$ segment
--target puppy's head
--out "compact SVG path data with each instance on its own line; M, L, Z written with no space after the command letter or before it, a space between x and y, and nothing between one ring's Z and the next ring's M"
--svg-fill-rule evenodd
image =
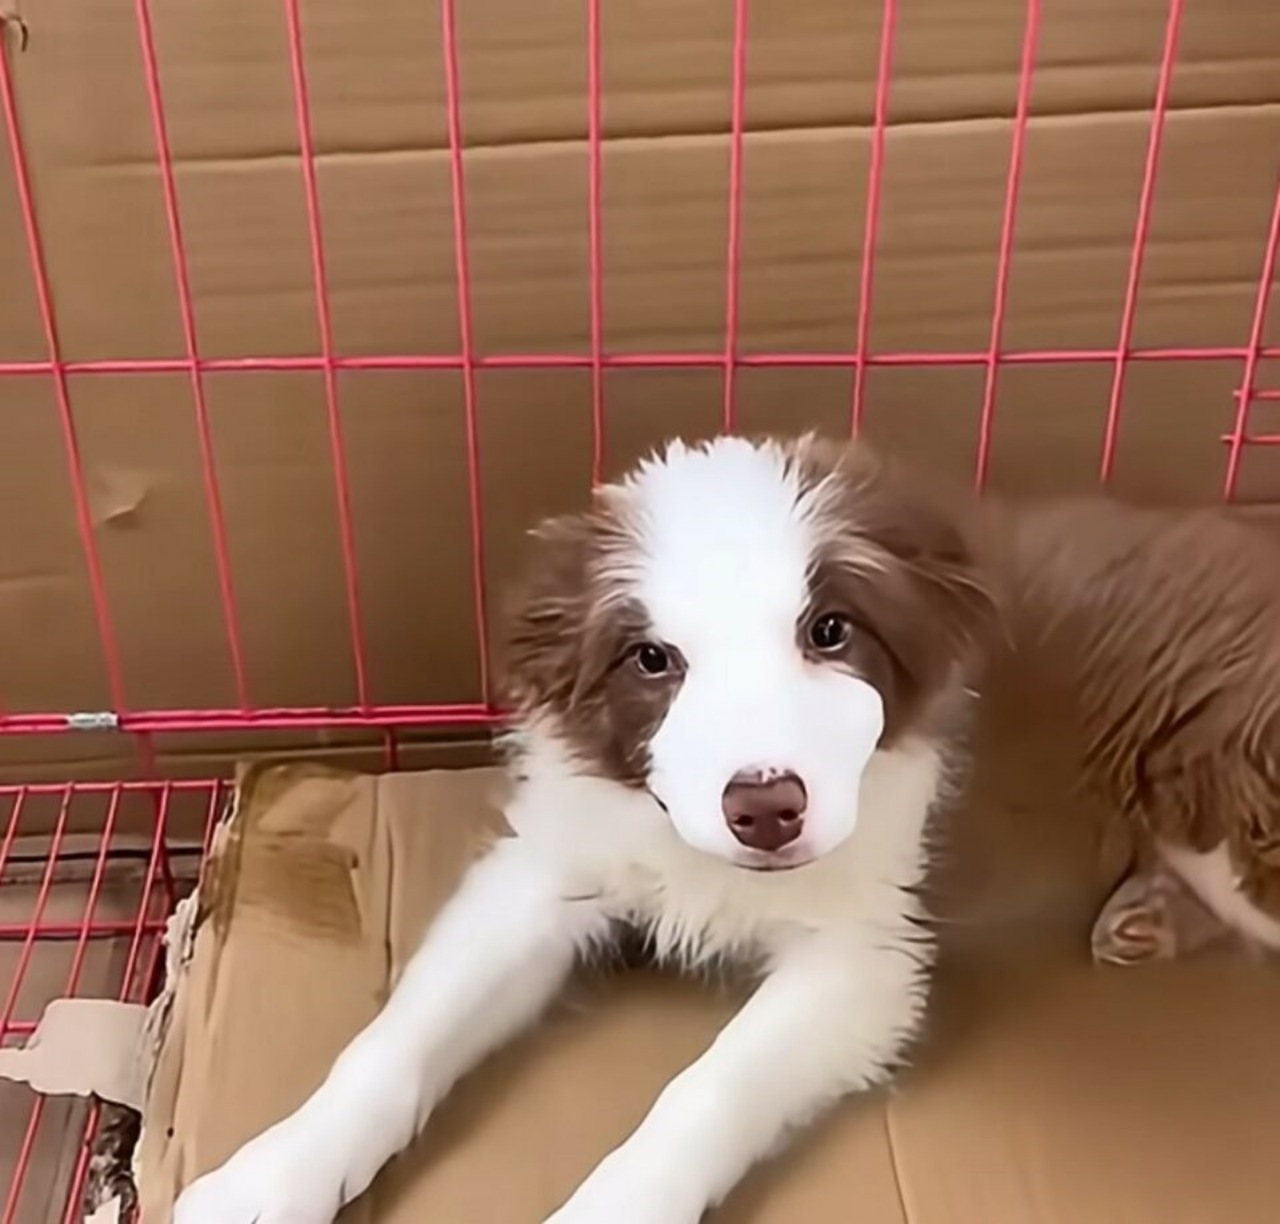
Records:
M724 438L693 447L677 443L597 494L588 513L549 521L536 534L530 576L510 631L507 660L510 695L519 718L549 725L590 772L651 793L686 843L744 867L765 870L799 866L827 853L851 834L858 820L860 779L873 754L916 732L939 697L958 683L959 670L989 619L992 607L959 531L949 517L903 489L861 446L839 447L807 437L790 444Z

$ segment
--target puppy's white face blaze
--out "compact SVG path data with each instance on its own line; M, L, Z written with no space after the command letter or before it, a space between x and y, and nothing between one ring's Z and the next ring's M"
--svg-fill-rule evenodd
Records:
M662 464L642 468L631 485L637 538L633 591L651 623L653 638L682 662L680 685L649 742L648 787L666 809L680 837L696 848L749 866L796 865L825 854L846 839L856 826L861 775L884 731L884 701L868 680L839 667L805 658L800 637L810 605L810 578L816 546L815 518L823 508L815 491L802 489L798 472L780 449L723 441L710 450L672 449ZM805 808L793 815L796 836L778 849L762 849L736 835L726 813L725 792L735 778L791 776L800 781Z
M652 794L687 844L751 869L791 868L827 853L848 838L858 824L861 777L874 752L919 729L943 694L957 691L960 666L992 610L957 527L945 516L898 485L862 447L840 448L807 437L788 444L724 438L694 447L674 444L619 483L600 490L590 512L544 524L527 594L512 627L507 667L518 718L547 726L585 771Z

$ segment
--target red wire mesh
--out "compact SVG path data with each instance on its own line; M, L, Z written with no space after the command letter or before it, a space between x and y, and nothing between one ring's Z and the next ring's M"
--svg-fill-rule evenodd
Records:
M1041 10L1040 0L1027 0L988 346L976 351L875 352L871 344L872 306L898 2L883 2L853 349L839 352L743 352L739 335L749 27L748 0L725 0L733 7L724 343L720 352L610 353L604 346L604 304L602 107L605 87L601 48L602 0L586 0L589 299L590 347L587 353L478 353L475 348L467 217L463 109L455 0L441 0L441 17L460 346L457 353L350 356L335 352L301 14L298 0L283 0L320 351L317 355L205 358L199 352L193 298L149 0L134 1L186 356L182 358L69 360L63 359L9 55L0 55L0 94L23 226L47 350L47 359L0 362L0 378L45 377L52 382L74 499L76 519L112 706L91 718L63 713L0 712L0 734L42 734L107 725L141 736L176 731L378 729L390 738L398 727L483 727L501 719L493 699L486 625L485 554L477 377L480 370L584 369L591 372L592 476L601 477L605 451L605 372L610 369L713 368L723 372L721 425L732 430L736 421L736 375L744 367L848 367L853 373L851 429L862 428L869 370L879 367L980 367L984 372L974 477L979 489L988 481L1000 372L1010 366L1088 363L1113 367L1098 477L1105 484L1113 475L1128 367L1133 363L1238 360L1243 367L1234 427L1227 437L1223 497L1235 495L1244 448L1275 445L1280 437L1248 432L1250 406L1280 393L1256 386L1260 361L1280 353L1262 343L1277 250L1275 219L1266 238L1250 335L1238 346L1133 348L1132 339L1184 2L1170 0L1117 339L1114 348L1005 351L1002 344ZM392 705L377 702L370 690L350 491L338 389L338 373L344 371L460 370L463 378L472 582L481 701ZM183 373L190 381L220 603L237 705L226 709L133 709L128 702L124 668L95 540L69 387L72 376ZM266 708L251 696L203 379L211 372L317 371L323 380L356 698L355 706Z
M0 1045L14 1044L32 1034L39 1010L52 996L105 995L132 1002L145 1002L157 984L165 922L178 898L178 858L198 862L229 789L226 783L211 781L0 785L0 898L0 962L8 970L8 982L0 985ZM82 1136L62 1208L65 1221L77 1219L97 1113L93 1107L23 1094L15 1085L0 1085L3 1117L19 1123L20 1135L7 1186L0 1187L0 1222L46 1217L50 1186L28 1182L38 1152L69 1134ZM173 842L175 808L189 837ZM69 1112L80 1118L79 1126L67 1126ZM55 899L60 913L50 915Z
M1116 342L1112 347L1009 351L1004 346L1010 270L1014 257L1028 122L1032 114L1042 0L1027 0L987 344L971 351L879 351L873 346L872 314L899 10L898 0L883 0L855 316L847 352L754 352L741 349L741 284L750 33L748 0L723 0L732 10L724 334L721 348L695 352L610 352L605 343L603 110L606 82L601 30L608 17L603 0L586 0L586 112L589 350L551 354L477 351L469 254L463 81L458 46L456 0L441 0L440 12L459 341L458 352L352 355L336 352L305 53L305 23L299 0L283 0L319 351L307 356L206 357L200 352L189 264L149 0L133 0L185 355L177 358L65 360L62 351L12 63L20 39L0 40L0 102L46 353L41 360L0 361L0 388L10 379L47 379L52 389L74 501L75 520L111 702L110 711L28 713L0 708L0 735L51 734L108 726L143 739L159 733L366 729L382 735L389 765L396 765L400 728L482 727L498 722L485 630L487 605L478 373L495 370L581 370L590 372L593 480L601 479L605 461L607 372L619 369L709 369L722 375L721 424L731 430L737 422L737 375L750 368L844 368L852 373L849 427L857 434L864 422L871 369L970 367L983 371L974 479L980 489L988 481L1002 370L1012 367L1085 364L1112 370L1099 464L1100 482L1113 478L1128 372L1133 363L1238 361L1241 370L1231 431L1224 436L1223 498L1235 496L1245 448L1280 445L1280 434L1250 432L1250 410L1259 402L1280 402L1280 389L1258 386L1263 360L1280 356L1263 342L1280 241L1280 179L1265 236L1249 329L1238 345L1134 348L1132 341L1184 8L1184 0L1169 0ZM339 387L341 371L459 371L462 376L472 592L481 701L381 704L371 690ZM95 537L69 385L72 378L179 373L188 379L235 706L227 708L137 709L129 704L125 671ZM212 373L312 371L322 376L356 702L350 706L267 707L253 700L209 418L205 379ZM13 976L0 1007L0 1041L11 1042L32 1032L36 1002L26 994L30 967L40 946L73 945L64 991L76 993L94 948L122 941L127 948L115 982L121 998L144 998L154 983L163 920L177 898L168 824L174 803L204 805L207 828L225 796L221 782L0 787L0 884L17 875L16 854L30 813L42 804L48 819L40 873L24 883L30 903L19 919L0 922L0 945L16 951ZM122 812L143 801L151 805L149 849L128 916L104 918L99 901L121 852L118 828ZM81 913L74 920L46 918L48 902L67 862L68 830L92 807L100 834ZM36 1098L22 1139L0 1224L20 1219L28 1171L49 1106ZM65 1219L72 1220L87 1167L87 1137L67 1200Z

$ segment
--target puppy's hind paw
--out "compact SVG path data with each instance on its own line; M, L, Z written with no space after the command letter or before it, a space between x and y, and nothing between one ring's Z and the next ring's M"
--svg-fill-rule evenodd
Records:
M1226 930L1177 876L1160 865L1137 872L1124 880L1104 905L1093 927L1091 945L1094 961L1101 963L1129 966L1185 956L1198 951L1222 936Z

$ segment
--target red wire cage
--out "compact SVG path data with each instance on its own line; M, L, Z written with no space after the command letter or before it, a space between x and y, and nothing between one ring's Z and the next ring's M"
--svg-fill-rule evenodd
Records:
M459 349L448 353L348 357L335 348L309 96L305 31L299 0L283 0L320 352L308 356L209 358L200 352L181 210L149 0L133 2L185 353L179 358L71 361L64 359L13 67L27 33L19 17L4 17L0 104L46 353L42 360L0 362L0 403L13 380L45 379L52 388L111 707L94 713L23 712L0 705L0 736L54 736L107 728L136 739L147 771L151 737L161 733L354 728L382 736L393 764L398 733L411 728L487 727L498 721L485 634L486 604L477 371L574 368L590 372L593 478L600 478L605 460L606 372L612 369L698 367L721 372L721 427L731 431L737 422L738 372L751 367L835 367L853 372L847 424L855 434L863 424L869 371L881 366L975 367L983 377L974 478L980 490L988 481L993 427L1003 370L1010 366L1084 363L1110 370L1110 385L1096 468L1100 484L1112 479L1128 371L1135 362L1235 361L1240 369L1231 429L1224 437L1223 498L1235 496L1245 448L1280 444L1280 435L1250 432L1250 409L1260 401L1280 401L1280 390L1258 386L1264 360L1280 355L1263 341L1280 240L1280 181L1259 243L1260 263L1248 332L1235 347L1138 348L1131 342L1185 4L1170 0L1165 21L1117 334L1110 348L1012 351L1004 346L1007 297L1041 21L1042 0L1027 0L987 344L973 351L879 352L871 346L871 318L899 2L883 0L852 349L840 352L750 352L741 348L739 317L749 0L724 0L733 12L725 302L723 346L707 352L611 353L605 343L602 181L603 0L586 0L586 120L589 349L548 355L477 350L469 257L464 108L454 0L440 0ZM481 702L381 705L371 692L338 377L349 370L439 370L460 372L464 406L472 580ZM184 375L189 383L226 646L237 702L221 709L149 709L132 707L93 525L70 388L76 379L151 373ZM206 382L211 373L311 371L322 375L357 702L345 707L266 708L253 702L211 431ZM23 979L42 946L70 946L65 992L80 990L87 957L97 940L124 940L127 950L117 976L120 998L144 999L156 984L163 924L180 891L167 838L169 815L178 802L201 809L208 830L228 794L224 781L147 781L0 786L0 881L19 870L15 850L31 812L43 806L52 832L38 862L24 864L32 902L24 921L0 925L0 936L16 953L14 977L0 986L0 1042L13 1043L33 1031L35 1017L24 1002ZM140 863L128 918L100 914L106 867L122 852L115 832L123 810L144 801L149 807L150 842L130 850ZM26 1184L33 1153L52 1106L32 1096L8 1186L0 1187L3 1224L23 1219L38 1194ZM97 831L96 851L86 856L87 887L81 913L68 918L47 914L55 879L70 855L71 831L87 822ZM95 1119L89 1109L62 1218L76 1219Z

